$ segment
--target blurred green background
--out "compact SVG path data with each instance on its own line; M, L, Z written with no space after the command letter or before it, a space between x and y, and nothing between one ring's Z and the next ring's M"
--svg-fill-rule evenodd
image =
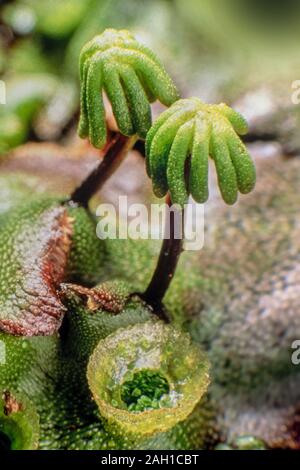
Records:
M207 101L225 101L238 107L250 119L251 139L272 138L282 143L286 152L296 152L300 146L295 130L300 127L299 108L291 103L292 82L300 78L300 2L295 0L177 0L17 0L13 1L0 1L0 75L6 85L7 95L6 105L0 105L0 154L28 140L49 141L59 141L75 134L79 103L78 58L82 45L95 35L110 27L131 29L138 38L156 51L177 83L183 96L196 95Z

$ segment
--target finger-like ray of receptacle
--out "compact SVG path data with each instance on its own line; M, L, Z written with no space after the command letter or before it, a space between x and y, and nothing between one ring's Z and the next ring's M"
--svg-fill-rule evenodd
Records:
M89 50L89 43L85 45L80 54L79 63L79 67L80 79L82 80L83 78L84 70L86 63L92 56L93 54L94 53Z
M229 121L232 125L235 130L238 134L243 135L247 134L249 130L247 121L246 120L240 113L234 110L225 104L223 103L219 105L215 105L215 106Z
M157 56L149 49L145 46L139 43L138 44L136 40L129 40L131 41L126 40L123 45L127 47L126 48L132 49L141 53L148 57L155 62L156 62L159 67L163 67L163 65ZM145 92L149 102L151 103L155 101L156 100L156 96L152 91L148 85L141 72L137 71L137 74Z
M123 65L120 69L120 76L123 83L125 92L129 106L133 124L135 132L142 138L145 138L150 127L152 122L151 109L147 97L141 84L135 72L132 68Z
M179 109L175 113L173 112L168 118L164 124L160 126L153 139L151 144L149 161L150 171L153 183L153 191L157 197L162 197L168 192L167 171L168 157L174 139L180 127L185 124L187 119L189 119L191 112L191 110Z
M176 102L172 107L163 112L156 120L153 124L147 135L146 140L146 162L147 174L151 179L150 151L152 143L153 140L157 132L167 120L171 117L175 115L175 111L181 107L180 102Z
M133 66L133 68L143 75L143 79L147 84L153 95L156 96L159 101L167 106L169 106L179 99L179 94L177 89L169 76L163 67L159 65L157 61L155 61L146 55L134 50L127 50L123 49L120 58L125 62Z
M105 89L113 109L113 113L116 119L118 127L121 133L127 136L134 135L134 130L126 97L121 83L119 74L114 63L110 64L105 63L104 68L104 73Z
M87 81L89 62L88 64L88 60L84 65L82 72L81 78L80 101L80 117L78 129L79 137L84 138L88 137L89 131L88 114L86 97L87 91Z
M151 103L155 102L156 98L156 97L151 90L147 84L142 74L143 73L137 73L137 74L148 99L149 102Z
M83 66L86 60L92 57L94 54L103 52L113 47L117 47L121 43L123 47L132 48L136 48L136 44L137 42L134 38L128 31L124 31L124 33L122 36L122 31L116 31L108 30L103 34L99 35L95 37L84 46L81 51L80 56L79 62L80 66L80 73L82 73Z
M255 185L256 181L256 172L254 164L250 155L248 152L246 147L242 141L238 137L234 132L229 132L226 139L232 161L235 168L237 179L239 191L244 194L246 194L252 191Z
M208 186L209 156L210 135L211 129L210 124L203 118L197 118L195 122L194 136L193 143L191 161L189 184L189 190L195 201L199 203L203 203L207 201L209 194Z
M214 132L212 132L210 143L210 153L215 163L218 178L218 182L222 196L225 202L230 205L234 204L236 202L238 194L237 178L236 177L235 169L231 160L229 152L226 141L221 137Z
M163 64L159 58L153 51L146 46L136 41L133 42L135 43L129 46L130 48L135 50L138 51L146 56L147 56L152 60L159 66L163 68L164 68Z
M182 126L178 131L171 148L168 161L167 174L167 179L172 202L173 204L178 204L182 207L188 202L188 196L185 171L186 160L189 156L194 129L194 121L192 120Z
M93 146L97 148L101 148L105 145L107 136L105 116L105 112L102 95L103 77L102 65L95 56L90 62L90 65L88 69L86 98L87 102L89 132L90 140Z

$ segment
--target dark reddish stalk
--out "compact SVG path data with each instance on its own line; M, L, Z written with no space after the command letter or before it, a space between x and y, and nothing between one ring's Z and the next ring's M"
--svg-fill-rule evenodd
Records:
M152 307L153 311L165 321L169 321L168 316L162 304L163 299L167 291L174 276L180 255L183 251L184 227L184 209L175 209L174 212L170 210L170 216L166 218L165 235L156 268L151 280L146 290L141 296L144 301L150 306ZM168 194L166 202L170 208L171 204L170 196ZM179 234L180 238L177 238Z
M162 302L167 291L174 276L180 255L183 249L184 214L184 210L174 208L166 218L165 231L165 235L156 268L151 280L145 292L139 295L152 309L155 314L167 323L169 319ZM110 177L122 163L128 152L134 145L136 141L136 137L126 137L118 133L109 145L101 162L88 176L78 188L74 191L69 200L69 202L85 207L87 207L90 200L103 186ZM166 201L170 208L172 204L169 194Z
M111 143L110 143L101 163L94 169L77 189L72 194L69 201L80 206L87 207L90 200L103 186L110 177L122 163L128 152L133 146L136 140L136 137L126 137L118 133L113 139Z

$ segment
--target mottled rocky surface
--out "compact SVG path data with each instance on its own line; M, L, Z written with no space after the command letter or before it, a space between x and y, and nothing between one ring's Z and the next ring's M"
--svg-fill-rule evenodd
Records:
M228 208L216 203L207 211L206 222L207 231L205 245L198 257L197 263L202 282L202 289L192 292L188 300L191 319L189 328L194 337L207 348L212 364L213 379L211 389L211 395L219 407L218 420L223 437L230 440L236 435L253 434L263 439L271 446L300 448L299 423L300 397L300 367L291 364L292 342L300 337L300 262L300 230L299 209L300 159L287 159L275 154L263 159L257 158L258 182L254 194L242 199L234 208Z

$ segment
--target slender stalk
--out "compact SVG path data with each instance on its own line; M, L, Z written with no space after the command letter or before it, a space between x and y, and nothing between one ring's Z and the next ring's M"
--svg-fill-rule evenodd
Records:
M139 295L153 310L156 315L164 321L169 322L169 319L164 307L162 301L167 291L174 276L180 255L183 249L184 211L175 207L169 213L166 219L165 230L165 235L158 261L155 271L149 284L145 292ZM126 137L118 133L109 145L101 163L94 169L77 189L72 194L68 201L81 206L87 207L90 200L96 192L100 190L109 178L121 164L129 151L134 145L137 139L136 137ZM166 200L167 204L170 208L172 204L169 194Z
M111 142L101 162L88 176L82 183L73 193L68 201L84 207L87 207L90 200L103 186L110 177L122 163L128 152L134 145L137 139L136 137L126 137L118 133Z
M169 321L167 314L163 306L162 301L167 291L174 276L181 252L183 251L184 227L184 210L182 209L173 208L169 213L169 217L166 217L165 235L155 271L149 284L146 290L141 296L146 303L153 308L154 312L164 320ZM171 200L168 194L166 202L169 207L171 207ZM177 227L180 221L181 227Z

